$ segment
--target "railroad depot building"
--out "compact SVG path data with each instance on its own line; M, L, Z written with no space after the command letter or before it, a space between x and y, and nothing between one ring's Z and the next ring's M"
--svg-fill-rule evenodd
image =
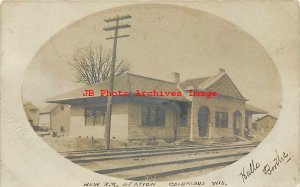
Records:
M220 69L218 73L213 76L188 80L181 82L179 73L173 73L173 82L165 81L128 73L115 78L114 85L114 90L120 90L130 92L129 96L113 96L111 134L111 138L123 140L148 139L154 138L159 139L186 139L195 140L203 138L230 138L241 133L246 128L252 129L252 115L266 113L265 111L250 105L245 104L247 100L243 96L226 73L224 69ZM51 103L65 104L70 105L70 119L69 136L74 137L85 137L104 138L104 122L107 100L107 96L100 96L100 90L108 90L108 80L89 87L84 87L51 99L46 102ZM167 94L160 96L145 96L141 97L134 94L137 90L150 92L154 90L161 91L180 92L183 94L174 96ZM189 96L189 90L211 92L216 92L217 96L208 98L199 96ZM89 89L95 90L94 96L83 96L83 93Z

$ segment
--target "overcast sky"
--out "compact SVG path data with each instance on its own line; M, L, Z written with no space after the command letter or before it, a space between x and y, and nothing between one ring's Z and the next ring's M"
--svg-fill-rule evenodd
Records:
M102 45L105 50L110 51L112 47L112 40L104 40L114 33L102 31L105 26L109 26L104 19L120 15L130 14L132 18L121 23L130 22L131 28L122 30L119 34L130 34L129 38L119 39L118 44L117 56L131 65L131 72L140 75L166 80L171 80L171 72L179 72L182 80L213 75L217 73L218 68L224 68L242 94L248 99L248 103L264 109L277 116L280 110L278 107L281 103L282 95L280 78L277 70L272 60L260 44L244 31L219 17L203 12L179 7L156 5L137 5L109 10L88 16L68 26L51 38L37 53L27 71L23 85L23 98L40 108L44 107L46 99L71 90L82 85L76 84L74 74L68 62L71 61L77 49L90 45Z

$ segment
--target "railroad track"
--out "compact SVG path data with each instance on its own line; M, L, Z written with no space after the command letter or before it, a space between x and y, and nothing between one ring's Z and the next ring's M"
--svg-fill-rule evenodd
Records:
M220 144L214 144L210 145L203 145L179 146L173 146L163 147L165 146L149 147L121 148L110 150L86 150L80 151L64 152L65 157L70 160L97 173L125 179L137 181L146 180L171 180L178 179L181 177L187 177L197 176L222 167L226 166L235 162L248 153L258 145L256 144L244 144L240 145Z
M224 147L229 146L230 147L234 145L202 145L203 146L188 146L182 147L184 146L177 147L179 146L172 146L150 147L138 148L140 149L132 148L115 149L109 150L97 150L85 152L86 151L74 152L69 152L66 156L66 158L71 159L85 157L90 157L105 156L110 155L108 156L117 155L123 155L128 154L128 150L131 153L137 153L135 154L144 153L152 153L153 151L158 152L176 151L179 150L193 150L201 148L212 148ZM244 144L242 145L235 145L236 146L254 146L254 144Z
M222 162L210 164L198 166L181 169L174 170L162 172L152 174L148 175L139 176L135 177L126 178L126 180L140 181L147 180L155 179L168 176L175 175L180 173L184 173L193 171L197 171L206 169L218 167L225 166L229 165L235 162L236 161L225 161L227 162Z
M232 154L216 156L212 156L200 158L191 159L179 160L166 162L162 162L147 164L132 166L109 169L108 169L93 171L100 174L105 174L117 172L130 170L133 169L139 169L149 167L161 166L165 165L178 164L182 164L190 162L194 162L206 160L211 160L215 159L231 157L238 156L243 156L249 153L250 152L242 152L244 153Z
M181 154L194 153L205 152L210 151L222 151L226 150L243 148L248 147L254 147L257 145L253 145L249 144L251 145L242 145L226 146L212 147L208 147L202 148L204 147L190 148L183 148L174 150L174 149L153 150L147 151L133 151L119 152L103 153L88 155L72 156L68 156L65 158L67 158L73 161L71 162L78 163L84 163L95 162L111 160L130 159L144 157L164 156Z

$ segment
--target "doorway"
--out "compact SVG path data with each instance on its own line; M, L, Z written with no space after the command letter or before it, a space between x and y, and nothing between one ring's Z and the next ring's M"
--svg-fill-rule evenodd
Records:
M238 135L241 131L242 123L242 116L240 112L239 111L235 111L233 115L233 127L234 135Z
M208 135L209 126L210 118L209 119L210 112L208 108L209 107L203 106L199 108L198 113L198 129L199 137L207 137Z

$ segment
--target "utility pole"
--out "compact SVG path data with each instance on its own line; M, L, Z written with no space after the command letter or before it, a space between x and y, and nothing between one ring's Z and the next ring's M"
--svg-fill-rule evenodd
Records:
M131 18L130 14L125 16L118 16L104 20L106 23L115 22L115 26L107 27L102 30L109 31L114 31L114 36L106 38L108 40L113 39L114 41L113 45L112 60L110 69L109 86L109 92L112 92L114 87L114 82L115 66L116 60L117 42L118 38L130 37L129 36L128 34L124 35L118 35L118 33L119 29L123 29L128 28L131 26L128 24L120 24L118 23L122 20L130 19ZM107 102L107 106L105 118L105 134L104 134L106 150L110 148L110 140L111 124L112 104L112 96L108 96Z

